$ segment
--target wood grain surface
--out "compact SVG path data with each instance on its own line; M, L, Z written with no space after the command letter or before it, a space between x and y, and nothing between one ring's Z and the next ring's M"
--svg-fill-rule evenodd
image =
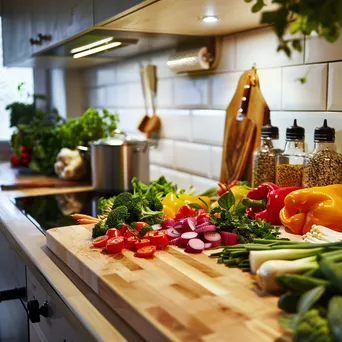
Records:
M113 309L133 326L147 341L198 341L215 342L220 341L245 342L291 341L290 337L283 334L278 322L280 311L277 307L277 298L259 293L250 275L237 269L230 269L216 263L216 259L211 259L204 253L195 255L186 253L176 247L170 247L165 251L158 251L153 259L142 259L134 257L134 253L125 249L121 254L108 255L100 249L91 246L91 225L85 226L79 225L47 230L46 242L48 247L101 297Z

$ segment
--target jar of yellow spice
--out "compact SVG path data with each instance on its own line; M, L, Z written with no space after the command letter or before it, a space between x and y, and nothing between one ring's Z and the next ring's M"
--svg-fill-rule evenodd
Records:
M302 186L303 171L304 167L305 153L304 149L305 129L297 125L297 121L295 118L293 126L287 128L286 133L286 141L285 145L284 152L277 156L276 171L276 184L281 187L296 186Z

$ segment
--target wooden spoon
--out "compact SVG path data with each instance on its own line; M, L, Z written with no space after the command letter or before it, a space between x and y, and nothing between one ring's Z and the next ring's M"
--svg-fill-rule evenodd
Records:
M144 114L139 123L137 128L142 132L145 132L145 128L147 123L150 118L148 114L148 106L146 97L145 84L145 72L144 68L141 68L140 70L140 74L142 89L144 101L145 114Z

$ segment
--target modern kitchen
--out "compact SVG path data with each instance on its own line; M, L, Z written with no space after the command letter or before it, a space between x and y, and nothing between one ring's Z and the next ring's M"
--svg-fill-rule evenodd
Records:
M0 0L0 342L157 341L308 342L315 341L342 342L342 100L342 0L86 0L80 1Z

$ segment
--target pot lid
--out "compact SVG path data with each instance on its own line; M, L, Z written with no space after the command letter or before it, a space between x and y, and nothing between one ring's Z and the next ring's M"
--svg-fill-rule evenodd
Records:
M116 131L113 137L109 137L97 140L98 141L93 142L94 145L103 145L116 146L120 146L126 144L130 145L134 145L142 143L146 143L148 141L144 138L136 138L130 137L125 133L120 131Z

